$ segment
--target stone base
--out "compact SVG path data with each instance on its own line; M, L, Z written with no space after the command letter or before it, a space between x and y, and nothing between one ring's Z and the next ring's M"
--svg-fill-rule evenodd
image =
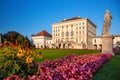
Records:
M109 34L104 34L106 35L102 35L101 40L102 38L102 53L109 53L113 55L114 55L113 50L113 35Z

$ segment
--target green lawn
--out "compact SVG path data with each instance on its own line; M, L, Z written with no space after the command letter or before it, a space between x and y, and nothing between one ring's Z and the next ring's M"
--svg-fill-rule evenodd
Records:
M98 70L95 74L92 80L120 80L120 56L115 56L111 58L108 62L103 65L103 67Z
M36 61L41 62L45 60L46 59L52 60L56 59L61 58L70 54L75 54L80 55L87 54L100 53L100 50L77 50L79 49L75 50L71 50L61 49L48 49L50 50L44 49L40 49L42 50L37 50L37 51L42 53L43 59L42 60L37 58L36 59L35 57Z

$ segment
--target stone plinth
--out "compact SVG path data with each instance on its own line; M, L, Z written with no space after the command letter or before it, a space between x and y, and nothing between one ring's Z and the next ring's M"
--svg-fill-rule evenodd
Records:
M102 53L109 53L113 55L114 55L113 50L113 36L110 34L104 34L106 35L102 35L101 40L102 38Z

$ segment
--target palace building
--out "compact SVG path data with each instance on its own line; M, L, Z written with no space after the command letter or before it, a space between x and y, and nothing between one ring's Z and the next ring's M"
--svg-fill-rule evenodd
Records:
M96 26L92 21L87 18L75 17L69 19L65 19L62 21L52 24L52 35L48 33L48 32L44 30L34 35L32 35L32 42L35 46L37 48L51 48L68 49L102 49L101 38L101 36L96 36ZM118 47L120 48L120 35L116 35L118 36L114 36L113 43L113 48Z
M76 17L72 17L74 18L67 19L54 24L52 24L52 40L54 45L55 43L55 47L60 48L70 48L79 49L90 48L88 49L92 48L92 38L96 36L96 25L91 21L87 18Z
M102 43L101 36L97 36L93 38L93 44L94 48L92 49L102 49ZM119 47L120 49L120 35L114 35L113 42L113 48Z
M36 48L46 48L46 44L47 46L46 42L47 40L51 40L52 39L52 35L51 35L46 31L44 30L34 35L32 35L32 40L33 46L34 44Z

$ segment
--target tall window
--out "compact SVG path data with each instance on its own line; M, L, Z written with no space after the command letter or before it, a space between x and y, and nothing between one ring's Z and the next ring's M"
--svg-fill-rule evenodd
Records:
M64 28L64 27L63 25L62 28L62 32Z
M69 36L69 32L66 32L66 36Z
M83 28L84 30L84 25Z
M76 42L78 42L78 38L76 38Z
M72 32L71 30L71 36L75 35L74 34L73 30Z
M76 35L78 35L78 31L77 30Z
M79 26L79 29L81 29L81 26Z
M64 37L64 32L62 32L62 37Z
M79 43L81 40L81 36L79 39Z
M68 30L68 26L66 26L67 31Z
M78 27L76 27L76 30L78 30Z
M96 39L94 39L94 43L96 43Z
M79 31L80 36L81 35L81 31Z
M84 36L84 32L83 30L83 34Z
M73 29L73 25L71 25L71 32Z

